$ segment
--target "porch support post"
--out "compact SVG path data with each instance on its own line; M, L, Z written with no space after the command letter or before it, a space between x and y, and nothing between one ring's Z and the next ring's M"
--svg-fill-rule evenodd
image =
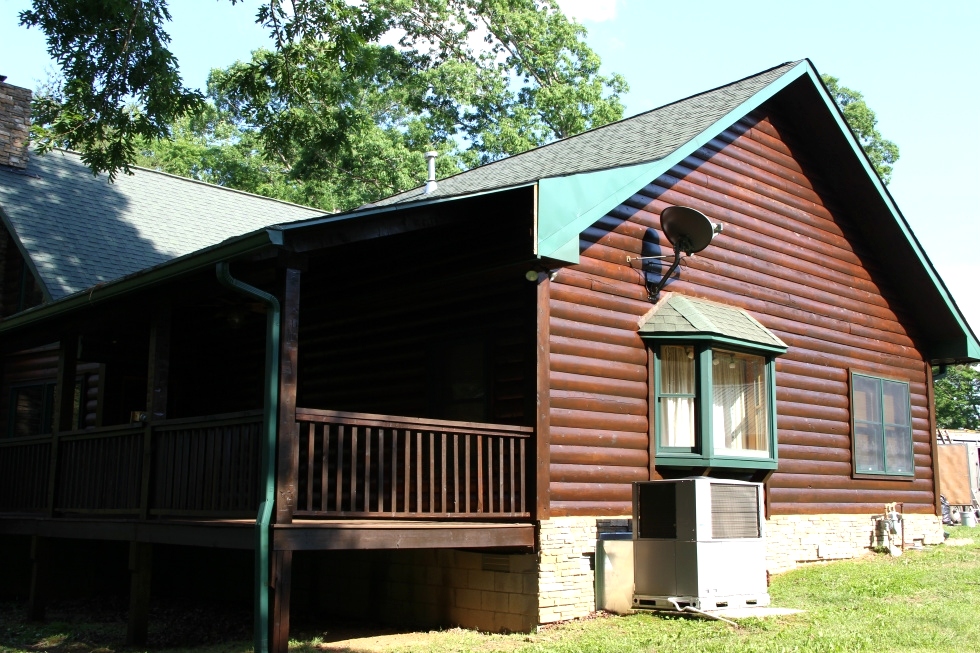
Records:
M52 438L50 453L49 483L47 508L49 517L54 515L58 476L59 432L71 430L74 411L74 396L77 361L78 338L76 333L63 334L59 344L59 354L57 374L54 396Z
M131 541L129 555L130 587L130 600L127 631L126 644L130 646L141 646L146 643L147 637L152 568L152 544L141 542Z
M150 331L148 358L147 385L146 418L143 441L141 479L140 518L144 520L148 518L152 463L152 427L154 423L167 418L169 369L170 363L171 320L171 306L169 300L164 300L155 304Z
M289 550L279 550L272 553L272 575L271 582L273 595L271 621L270 627L271 639L270 653L288 653L292 560L293 552Z
M537 283L536 306L536 403L535 432L537 464L536 469L536 498L535 519L539 521L548 519L550 515L550 329L550 275L546 272L539 272Z
M278 424L278 474L276 502L276 523L291 523L296 506L298 487L299 446L296 419L297 367L300 289L301 271L294 267L280 268L281 325Z
M924 368L928 407L929 412L928 420L931 443L931 451L933 477L934 511L937 516L942 517L942 508L940 494L940 471L938 447L938 431L936 419L936 404L932 366L929 361L924 361Z
M30 590L27 613L27 620L32 621L40 621L44 619L45 613L46 596L48 583L49 552L49 543L46 537L32 536L31 541L31 571Z

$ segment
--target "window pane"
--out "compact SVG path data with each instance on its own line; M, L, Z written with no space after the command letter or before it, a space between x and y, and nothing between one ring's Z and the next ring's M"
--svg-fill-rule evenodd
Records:
M886 426L884 430L887 467L887 471L891 473L913 473L913 459L911 449L911 432L909 426Z
M854 428L855 465L858 472L884 472L884 451L882 445L882 432L881 425L856 422Z
M36 385L17 389L14 393L14 411L13 436L25 436L42 434L43 412L42 414L45 385Z
M909 425L909 403L908 388L906 384L883 380L882 385L884 424Z
M768 455L769 432L767 387L764 357L719 350L713 353L712 378L712 426L715 452L725 454L759 457Z
M881 418L879 399L879 379L871 378L858 375L852 375L853 404L852 408L853 419L868 422L879 422Z
M695 352L693 347L687 346L663 346L660 353L661 394L695 394Z
M693 448L695 444L695 398L661 397L660 404L661 424L660 445L664 447L680 447Z

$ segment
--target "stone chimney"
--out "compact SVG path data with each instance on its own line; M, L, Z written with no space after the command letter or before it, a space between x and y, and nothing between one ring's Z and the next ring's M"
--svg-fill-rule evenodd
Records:
M27 165L32 93L30 90L6 84L4 76L0 76L0 166L8 166L24 169Z

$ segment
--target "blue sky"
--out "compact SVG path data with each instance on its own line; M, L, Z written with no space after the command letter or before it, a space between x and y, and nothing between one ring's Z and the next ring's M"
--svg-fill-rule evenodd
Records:
M956 0L940 3L863 0L780 1L758 0L752 3L690 0L684 3L647 0L560 0L566 12L578 18L589 30L588 42L602 57L604 70L623 73L632 89L624 100L631 115L746 76L786 61L809 58L820 72L834 74L847 86L861 91L878 116L880 131L902 149L889 190L974 330L980 335L980 169L975 162L980 148L980 86L975 64L980 60L980 2ZM265 32L252 22L258 2L247 0L233 7L227 0L171 0L173 48L189 86L203 86L209 68L225 66L269 42ZM12 84L34 88L49 66L40 32L17 27L17 12L29 6L29 0L0 0L0 71Z

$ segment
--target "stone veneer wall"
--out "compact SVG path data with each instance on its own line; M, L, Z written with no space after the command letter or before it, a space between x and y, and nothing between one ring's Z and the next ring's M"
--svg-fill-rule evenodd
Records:
M858 557L870 551L874 526L871 514L834 514L830 515L776 515L766 521L767 553L767 568L771 574L789 570L803 563ZM934 515L918 514L905 514L904 519L906 544L939 544L944 541L941 519Z
M20 168L25 168L27 164L27 152L30 124L30 118L31 90L25 89L0 82L0 164Z
M541 522L539 534L540 549L538 571L538 623L542 624L588 616L595 611L595 596L594 573L596 543L600 533L630 531L630 518L558 517Z

